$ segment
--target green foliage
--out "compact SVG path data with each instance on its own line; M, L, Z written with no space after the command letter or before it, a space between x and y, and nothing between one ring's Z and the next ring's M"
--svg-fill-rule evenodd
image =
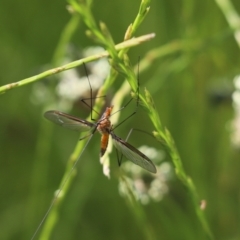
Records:
M237 12L240 6L236 1L233 6L229 0L203 1L131 1L86 1L68 0L69 15L61 9L65 6L43 1L35 6L36 12L30 7L33 2L17 3L12 7L8 1L0 11L1 22L6 22L2 32L0 52L2 57L0 85L1 101L1 124L2 128L0 137L1 155L1 196L0 239L6 239L54 239L235 239L240 239L239 226L238 196L239 186L238 176L239 162L239 153L232 148L229 127L233 115L231 103L232 79L239 74L239 42L238 35L240 19ZM116 129L117 134L123 138L132 126L153 133L154 139L149 139L143 134L132 134L130 142L135 146L139 144L147 144L163 151L165 155L164 162L170 162L174 170L173 178L166 183L168 190L160 201L150 200L147 206L142 205L133 189L136 176L129 177L125 161L119 170L115 154L106 153L103 166L111 169L110 181L103 175L98 162L99 154L99 142L97 137L77 141L77 136L47 123L42 117L42 113L47 109L60 107L61 97L56 96L55 88L61 77L61 73L71 69L77 69L84 63L88 65L102 58L108 58L111 68L108 75L98 91L94 107L95 112L102 112L108 99L100 96L112 96L112 102L116 111L122 107L126 96L136 98L138 90L137 67L133 68L131 62L137 62L139 54L141 58L139 69L140 80L139 107L135 115ZM71 44L75 44L74 54L78 49L96 44L101 46L106 50L86 57L72 59L64 62ZM119 122L133 112L135 102L122 111ZM78 101L74 101L70 104L74 112L80 116L85 110L83 105L79 111ZM117 190L120 183L125 191L125 199L121 197ZM118 113L113 115L112 125L117 125L116 120L120 117ZM55 197L47 216L43 218L53 198L54 191ZM148 182L151 175L140 175ZM7 14L10 8L12 18ZM160 170L161 164L156 161ZM48 66L40 67L48 62ZM17 11L24 8L24 12Z

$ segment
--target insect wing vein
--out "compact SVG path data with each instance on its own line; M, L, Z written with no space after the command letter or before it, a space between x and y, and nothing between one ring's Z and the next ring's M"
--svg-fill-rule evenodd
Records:
M95 125L96 124L78 118L67 114L62 112L56 111L47 111L46 113L45 111L44 117L56 124L57 124L63 127L67 128L71 130L78 131L88 131L92 129Z
M156 173L157 171L155 166L150 159L141 152L134 147L117 136L113 133L111 133L111 134L113 141L114 146L116 147L118 151L124 155L127 159L138 165L146 170L150 171L148 172Z

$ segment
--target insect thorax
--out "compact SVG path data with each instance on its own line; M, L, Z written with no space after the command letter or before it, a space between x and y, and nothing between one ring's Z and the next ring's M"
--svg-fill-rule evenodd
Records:
M104 118L106 119L101 120L98 125L97 130L102 134L109 134L111 130L111 123L109 119L108 118Z

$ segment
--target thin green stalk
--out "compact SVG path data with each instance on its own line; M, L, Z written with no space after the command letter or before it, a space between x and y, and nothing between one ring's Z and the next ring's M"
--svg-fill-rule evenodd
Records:
M234 36L237 43L240 48L240 17L235 8L234 7L234 6L230 0L215 0L217 4L223 13L230 27L234 32Z
M23 86L40 80L43 78L48 77L55 74L77 67L83 64L83 63L87 63L104 57L108 57L109 55L108 51L103 51L102 53L94 55L78 60L72 62L59 67L54 68L43 72L39 74L19 81L4 85L0 87L0 94L6 93L6 92L15 88ZM135 38L129 40L116 45L115 47L117 52L118 51L119 51L126 48L130 48L138 45L155 37L155 34L152 33Z
M197 192L196 188L190 177L186 173L183 166L182 161L180 157L176 147L173 139L170 133L167 129L163 127L158 114L155 107L154 102L149 92L145 88L145 95L143 98L141 95L141 100L143 104L146 108L149 116L155 128L154 135L158 141L159 141L166 147L167 151L171 157L175 168L176 175L179 179L187 188L192 200L196 213L201 224L206 234L210 239L214 239L213 235L208 225L204 212L200 208L200 199Z
M129 35L131 38L138 28L143 21L147 15L150 9L150 6L151 0L142 0L142 1L140 5L139 11L132 25L131 30L131 34Z

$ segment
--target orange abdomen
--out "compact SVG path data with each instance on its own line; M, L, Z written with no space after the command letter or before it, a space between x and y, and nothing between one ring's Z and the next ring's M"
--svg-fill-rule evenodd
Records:
M107 148L108 144L109 134L108 133L106 134L102 134L101 141L101 158L103 156Z

